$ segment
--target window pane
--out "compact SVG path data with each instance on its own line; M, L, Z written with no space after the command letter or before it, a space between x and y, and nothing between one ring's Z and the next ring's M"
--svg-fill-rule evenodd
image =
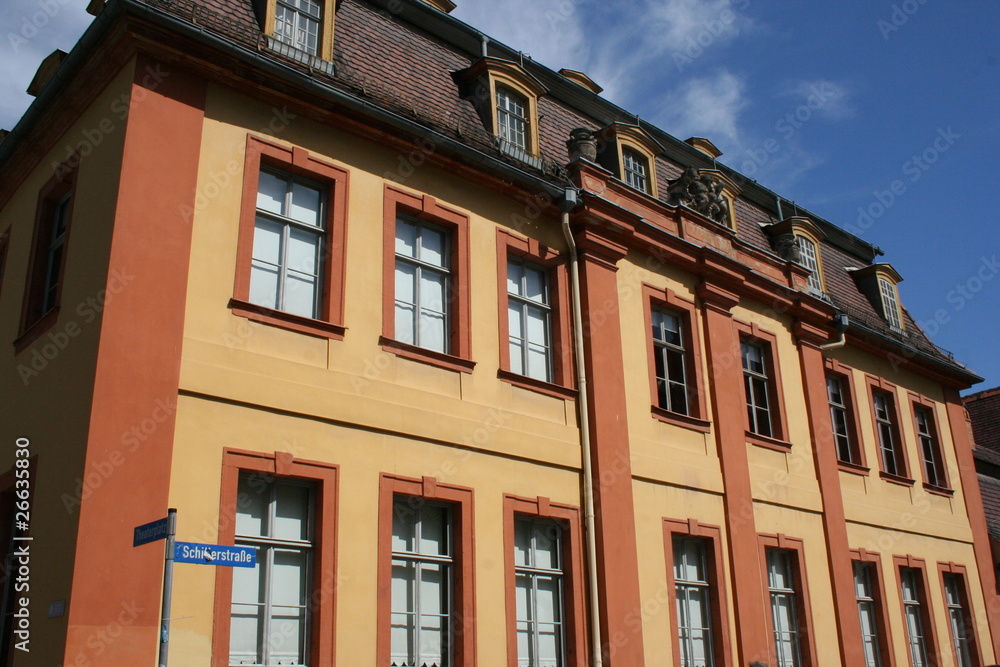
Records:
M268 487L260 477L241 476L238 485L236 520L236 536L263 536L267 527L266 520L270 495ZM244 568L235 568L239 570Z
M418 255L416 253L417 239L417 226L413 223L405 219L398 219L396 225L396 234L395 251L397 255L414 258Z
M542 303L547 303L548 301L546 286L545 274L536 268L532 267L525 267L525 294L526 298Z
M415 310L413 306L401 304L397 300L395 312L396 339L403 343L414 344L415 318Z
M523 295L522 284L523 270L523 265L518 262L508 261L507 284L508 294Z
M283 225L258 216L255 223L253 246L253 259L277 266L281 264L281 244Z
M290 270L306 274L317 275L317 263L320 237L305 230L297 229L293 227L289 231L288 247L286 255L286 267Z
M447 592L445 574L441 565L432 563L422 565L420 572L420 598L421 602L420 609L421 614L446 614L448 607L446 598Z
M556 580L549 577L536 577L537 595L537 609L536 620L546 623L551 623L560 621L558 605L559 588Z
M304 317L312 318L316 317L316 281L314 277L289 272L286 279L283 309L286 312Z
M416 590L416 565L408 561L394 560L392 564L391 603L391 609L393 613L405 614L415 610Z
M258 646L263 620L263 608L251 605L233 605L231 614L230 633L230 664L237 665L248 665L261 664Z
M435 228L424 225L425 226L421 226L420 239L420 260L436 266L447 267L448 263L446 257L446 237L444 232Z
M260 210L280 215L284 213L284 203L287 190L287 182L283 179L276 175L266 171L261 171L259 175L258 186L258 194L256 207Z
M446 352L446 325L444 317L440 314L422 310L420 314L419 329L418 333L419 339L417 344L424 348L442 353Z
M534 541L533 566L540 569L556 569L560 567L558 551L561 537L561 530L558 525L547 521L534 522Z
M547 323L547 312L530 306L527 310L527 339L532 343L544 346L548 346Z
M298 182L293 182L291 206L288 217L313 226L322 227L320 216L321 190Z
M309 507L309 489L304 486L289 484L282 484L275 488L276 505L274 525L271 534L274 538L286 540L309 540L309 528L307 518L307 514Z
M429 310L438 313L443 313L446 296L447 282L447 276L425 268L420 271L419 290L419 303L422 310Z
M438 506L423 506L421 513L420 553L434 555L449 555L448 534L448 509Z

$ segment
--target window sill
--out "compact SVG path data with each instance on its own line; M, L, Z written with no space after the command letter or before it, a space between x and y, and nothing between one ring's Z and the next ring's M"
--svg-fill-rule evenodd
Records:
M382 336L378 339L381 349L397 356L448 370L465 373L471 373L475 367L476 362L447 354L433 351Z
M870 468L863 465L845 461L838 460L838 466L840 471L863 476L868 476L870 472Z
M654 418L661 422L685 428L703 433L708 433L711 429L711 422L698 418L682 414L669 411L656 405L651 405L651 413Z
M891 483L909 487L914 486L915 480L913 479L881 471L880 474L880 478Z
M787 453L791 451L792 445L790 442L746 431L746 439L748 443L776 451Z
M954 496L954 490L946 487L942 487L928 483L923 483L924 490L932 494L950 498Z
M54 325L58 318L59 310L59 306L55 306L44 315L24 330L14 341L15 355L18 354L28 347L50 329Z
M318 337L339 340L343 339L346 331L346 327L328 322L300 316L268 308L233 298L229 301L229 307L234 314L258 322Z
M573 400L577 397L577 390L557 384L521 375L505 369L499 369L497 375L498 379L516 386L560 399Z

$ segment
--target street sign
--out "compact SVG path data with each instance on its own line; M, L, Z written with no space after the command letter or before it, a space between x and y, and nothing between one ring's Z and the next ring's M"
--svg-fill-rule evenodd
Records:
M181 542L176 542L174 558L175 562L191 563L235 567L254 567L256 563L256 549L252 547L241 547Z
M133 547L164 539L168 536L168 518L164 518L153 522L138 526L134 528Z

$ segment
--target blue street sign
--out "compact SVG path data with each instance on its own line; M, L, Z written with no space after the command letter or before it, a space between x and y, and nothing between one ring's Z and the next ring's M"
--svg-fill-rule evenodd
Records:
M256 549L252 547L240 547L180 542L176 542L174 560L177 562L203 564L219 566L240 567L254 567L256 563Z
M153 522L138 526L134 528L133 547L160 540L165 539L168 533L168 519L164 518Z

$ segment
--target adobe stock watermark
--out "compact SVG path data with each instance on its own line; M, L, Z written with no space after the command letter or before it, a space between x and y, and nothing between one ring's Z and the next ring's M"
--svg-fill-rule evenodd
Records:
M937 128L938 135L929 146L903 163L901 170L903 175L909 177L908 181L903 179L894 179L885 190L877 190L873 192L873 200L867 205L858 208L858 217L855 222L847 225L845 230L857 236L861 236L880 218L908 191L909 185L918 182L923 176L956 142L962 135L955 133L951 125L946 128Z
M776 121L774 129L785 142L790 141L795 134L832 100L839 98L839 91L829 82L823 82L810 86L805 102L783 116ZM746 159L741 166L741 173L747 177L752 177L776 154L781 150L782 144L775 137L770 137L755 148L750 148L745 150Z
M956 284L946 295L945 300L952 307L937 309L929 320L919 321L918 325L932 339L940 330L944 326L952 322L952 314L962 311L985 287L990 282L1000 273L1000 263L996 254L989 257L982 256L978 267L967 279Z
M738 13L746 10L751 5L751 0L728 0L729 7L720 12L717 18L702 22L702 29L695 34L689 36L685 45L681 50L675 50L672 57L678 72L681 72L699 58L720 38L726 33L731 31L738 18Z
M892 10L887 18L880 19L876 24L882 36L884 41L888 42L892 34L898 31L909 22L910 18L917 13L929 0L905 0L901 3L893 4L891 8Z
M49 23L66 5L70 4L70 0L38 0L33 4L37 9L22 18L17 32L8 32L7 37L13 51L16 55L22 46L35 38L41 29L45 28Z

